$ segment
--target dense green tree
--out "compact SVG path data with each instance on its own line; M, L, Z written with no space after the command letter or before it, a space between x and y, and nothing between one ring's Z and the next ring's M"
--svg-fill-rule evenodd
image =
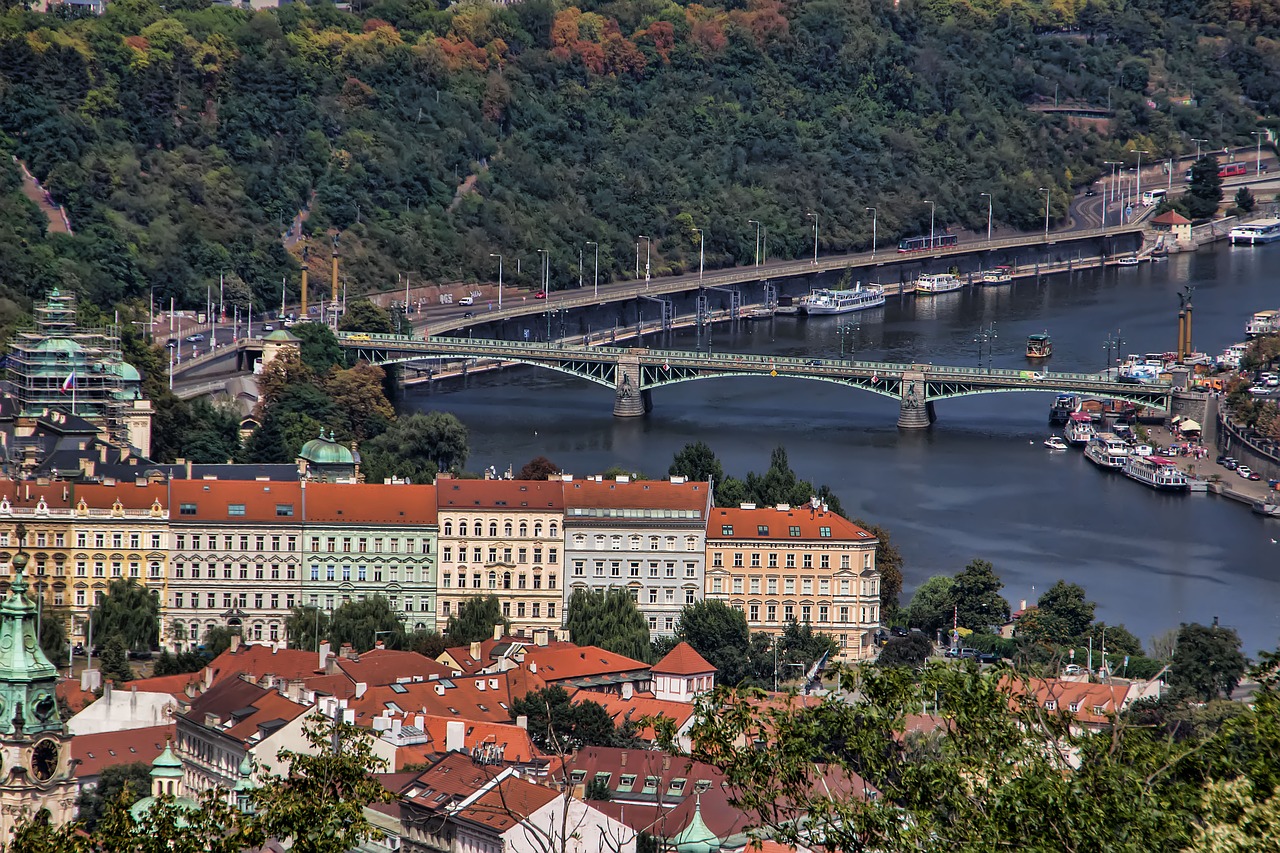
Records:
M1211 155L1206 155L1195 162L1190 169L1191 178L1188 185L1189 189L1183 200L1188 216L1194 220L1212 217L1216 214L1223 196L1222 179L1219 175L1219 164L1217 158Z
M384 432L395 418L395 412L385 393L384 386L386 375L383 369L363 361L348 369L332 369L323 382L323 389L333 405L329 422L338 435L361 443Z
M865 529L877 538L875 564L880 576L880 600L882 622L890 622L897 614L903 582L903 569L904 561L897 547L893 545L889 531L880 525L869 523L860 519L853 519L853 523Z
M786 667L788 671L780 674L793 676L807 673L813 665L823 660L825 655L828 662L832 662L839 649L834 637L828 634L814 631L809 623L800 624L794 617L785 626L782 634L776 640L779 667Z
M392 610L387 599L379 595L368 598L355 599L345 603L335 610L329 623L329 637L334 650L349 642L357 652L369 651L381 640L387 648L396 649L404 648L405 630L400 615Z
M918 628L931 638L935 637L938 630L945 628L950 629L953 623L953 609L955 603L952 578L945 576L933 576L920 585L913 595L907 609L907 621L910 627Z
M717 489L725 478L722 464L708 445L700 440L685 445L675 456L668 470L669 475L687 477L691 482L712 482Z
M330 616L318 607L311 605L301 605L293 608L285 620L285 628L291 648L313 651L318 651L319 643L330 635Z
M366 299L359 299L350 303L341 318L338 327L340 332L358 332L392 334L395 330L394 323L386 310Z
M103 648L100 660L100 668L103 679L110 679L121 685L134 679L135 674L128 660L128 650L122 637L118 634L111 634Z
M399 419L383 433L364 447L366 477L373 482L387 477L401 477L417 483L431 482L437 471L449 471L460 470L469 455L467 428L452 414L437 412L415 413Z
M1220 697L1229 698L1246 670L1246 661L1241 651L1241 640L1234 629L1190 623L1182 625L1178 633L1168 681L1173 690L1207 701Z
M998 593L1003 586L991 563L980 559L973 559L953 580L952 595L956 609L956 617L960 625L976 631L987 631L1008 621L1010 612L1008 601Z
M233 637L241 636L241 630L221 625L216 625L207 628L201 640L202 650L204 654L212 658L218 657L230 648Z
M332 366L343 364L343 355L337 339L328 325L316 322L305 322L296 324L289 330L300 339L299 349L301 361L317 374L325 374Z
M434 660L444 653L447 647L447 642L443 634L431 628L418 629L407 635L404 641L404 648Z
M1095 603L1087 600L1084 588L1077 584L1064 581L1060 579L1039 598L1036 606L1039 610L1041 638L1054 642L1063 643L1084 635L1094 619Z
M648 623L627 590L617 588L608 590L576 589L571 595L565 609L565 626L569 632L570 640L579 645L593 645L641 661L649 661L651 649Z
M716 668L718 682L726 684L741 684L752 676L751 662L748 654L751 638L744 613L719 600L707 599L682 607L676 632L679 638L689 643L699 654Z
M90 832L94 829L106 810L114 805L127 807L151 794L150 766L146 761L106 766L98 775L96 786L82 788L77 800L78 818Z
M1237 191L1234 197L1234 205L1241 214L1247 214L1252 213L1256 206L1256 200L1248 186L1242 186Z
M155 677L196 672L202 669L209 662L209 658L202 654L194 651L186 651L175 653L171 653L165 648L156 656L153 666L152 673Z
M95 636L107 640L114 637L120 638L126 650L147 650L155 648L158 642L159 619L157 597L136 581L129 579L119 579L111 581L100 603L90 610Z
M515 479L522 480L547 480L560 473L559 467L545 456L540 455L535 457L525 464L516 475Z
M491 638L494 633L495 626L500 625L504 634L510 627L510 621L503 616L501 604L496 595L490 595L482 597L471 597L462 602L455 613L449 619L444 633L449 644L462 645Z
M41 611L39 640L41 648L47 658L59 668L65 666L68 658L68 641L66 629L70 615L68 608L59 606L50 606L46 604Z
M933 652L933 645L931 640L923 634L913 632L904 637L891 637L881 651L877 659L877 665L884 667L904 667L917 668L923 665Z
M562 755L585 746L614 746L616 741L615 726L607 711L597 703L586 700L574 703L567 692L559 686L550 686L540 690L531 692L511 703L510 714L513 721L522 716L527 718L530 739L541 749L551 754Z

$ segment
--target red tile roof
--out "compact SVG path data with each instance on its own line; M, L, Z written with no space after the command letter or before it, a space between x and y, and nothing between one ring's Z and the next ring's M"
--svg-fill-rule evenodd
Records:
M109 508L118 500L124 508L134 510L148 510L157 502L163 507L167 507L169 499L167 486L161 483L140 485L135 482L118 482L114 485L90 484L74 484L71 488L70 504L74 507L82 498L89 508Z
M525 650L538 646L531 637L512 636L508 635L497 640L489 639L480 642L480 655L472 658L470 645L447 648L437 660L444 664L440 659L445 658L457 664L460 670L465 673L475 673L497 662L500 656L508 653L509 647L519 645ZM562 641L550 640L542 648L577 648L574 644ZM512 658L517 661L523 659L523 653Z
M81 690L79 681L75 679L61 679L56 683L55 694L59 699L66 701L72 712L76 714L97 699L95 692Z
M416 677L425 680L432 676L447 678L453 673L449 667L415 652L379 649L360 654L356 660L338 658L335 662L336 667L352 681L374 686L388 685L401 680L412 680Z
M1035 696L1035 703L1047 711L1067 714L1079 722L1089 725L1098 726L1111 724L1107 714L1118 714L1123 708L1128 695L1128 685L1109 685L1055 678L1033 679L1022 681L1006 678L1004 683L1011 692L1011 706L1016 707L1021 697L1026 695L1029 689ZM1101 713L1094 712L1096 707Z
M1153 224L1172 225L1190 224L1190 220L1184 217L1174 210L1169 210L1152 220Z
M543 756L532 742L526 730L511 723L500 723L485 721L462 720L464 727L463 745L466 749L483 748L490 745L502 747L502 763L528 764ZM456 718L433 715L406 714L396 716L403 724L422 728L430 739L427 743L399 747L396 752L395 767L399 769L411 764L422 764L446 753L447 724Z
M454 816L483 827L497 834L501 834L527 819L540 809L560 796L558 792L545 786L537 785L517 777L508 777L494 784L492 788L466 808L456 812Z
M438 511L456 511L472 509L481 509L562 511L564 507L562 481L480 480L447 480L437 480L436 492Z
M731 508L716 508L711 511L707 535L708 540L725 539L767 541L862 541L874 543L875 539L872 534L835 513L812 509L806 505L782 510L772 507L751 509ZM822 536L820 530L825 527L830 529L831 536ZM789 530L793 527L799 528L799 536L792 536ZM722 532L725 525L733 529L731 533ZM757 529L762 526L768 530L762 535Z
M534 647L527 650L525 667L533 671L531 664L536 666L536 674L549 684L567 680L650 670L648 664L593 646L571 646L567 648Z
M616 725L621 725L627 718L638 725L642 719L664 717L674 721L677 729L682 728L693 715L695 708L693 704L659 699L650 694L636 694L629 700L618 695L580 690L573 694L572 698L575 703L589 701L594 702L605 708ZM645 725L638 730L638 738L648 742L657 741L657 734L653 726Z
M305 486L306 499L305 520L309 522L364 524L402 524L413 525L436 524L436 486L409 484L354 484L310 483Z
M370 687L360 698L349 698L348 707L354 711L356 724L367 727L372 725L372 720L388 710L435 715L445 718L508 724L512 719L509 712L514 700L546 685L544 681L519 669L514 669L499 674L467 676L383 686Z
M79 762L75 767L75 775L81 779L97 777L107 767L138 762L150 764L176 736L176 724L170 723L165 725L91 734L76 735L71 741L71 756ZM146 794L150 792L134 792Z
M614 480L575 480L563 483L565 507L573 508L677 509L703 511L708 506L709 485L705 482L672 483L668 481L634 481L620 484Z
M493 779L500 769L494 766L477 764L468 756L459 751L445 755L430 767L423 771L401 789L401 796L420 807L433 811L437 811L453 803L467 798Z
M218 720L217 729L225 735L243 742L259 731L259 726L290 722L308 711L310 707L292 701L274 691L262 688L250 682L238 679L225 679L212 686L192 702L190 709L180 716L200 726L207 727L210 716Z
M299 524L303 521L301 484L296 482L262 481L199 480L172 480L170 484L172 505L180 508L171 514L171 520L186 523L230 522L239 524L268 522L279 525ZM231 517L228 513L228 506L233 505L244 505L244 514ZM277 508L279 504L292 505L292 516L278 515ZM194 505L194 512L181 513L181 504Z
M702 675L718 671L686 642L682 641L678 644L651 669L654 674L692 675Z
M139 679L128 682L128 687L139 692L166 693L183 702L191 701L187 693L188 685L200 685L203 677L200 672L153 677L144 679Z
M258 644L245 644L234 651L229 650L220 655L208 665L213 684L245 673L257 681L269 676L289 681L302 680L318 674L319 658L315 652L292 649L277 649L273 646Z

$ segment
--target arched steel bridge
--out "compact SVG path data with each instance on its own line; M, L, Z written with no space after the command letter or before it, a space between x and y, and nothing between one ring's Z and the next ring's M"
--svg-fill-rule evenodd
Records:
M651 408L650 393L654 388L696 380L743 376L796 378L835 383L895 399L900 403L899 425L908 428L927 427L933 420L934 401L978 394L1021 392L1072 393L1169 410L1172 389L1169 384L1132 384L1081 373L1056 373L918 364L900 364L833 359L782 357L732 353L708 353L640 348L592 347L552 342L548 344L438 337L423 340L394 335L347 333L339 335L340 345L356 357L378 365L405 363L435 357L470 358L531 365L575 376L614 390L614 414L623 418L642 415Z

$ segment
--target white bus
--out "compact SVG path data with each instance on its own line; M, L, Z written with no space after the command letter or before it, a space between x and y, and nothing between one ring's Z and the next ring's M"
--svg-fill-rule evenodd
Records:
M1146 207L1152 207L1162 202L1167 197L1167 189L1163 188L1143 192L1142 197L1142 204Z

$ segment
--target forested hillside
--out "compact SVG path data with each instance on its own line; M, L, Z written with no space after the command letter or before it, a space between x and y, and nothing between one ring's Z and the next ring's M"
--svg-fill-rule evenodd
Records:
M1280 12L1274 2L903 0L734 0L719 7L659 0L535 1L500 6L469 0L445 8L430 0L382 0L345 13L327 2L253 13L196 0L112 0L101 19L33 14L0 2L0 167L0 310L58 282L102 304L147 293L195 306L223 271L249 284L260 306L277 303L282 276L296 292L298 260L281 246L281 232L315 193L308 229L318 262L338 228L352 291L393 286L398 272L420 280L493 280L496 252L506 256L508 281L536 282L537 249L550 250L553 287L576 286L580 248L599 240L603 278L634 274L636 235L652 236L655 273L698 264L697 229L705 229L707 266L749 262L755 250L754 218L767 228L770 258L811 252L813 211L823 251L870 246L870 205L878 209L880 241L928 230L930 198L941 226L985 228L987 191L1000 221L1033 228L1043 214L1041 186L1054 187L1053 210L1064 213L1071 188L1093 179L1128 146L1159 156L1193 149L1197 136L1217 146L1252 142L1249 132L1280 105ZM76 235L44 236L34 209L16 194L9 153L23 159L70 215ZM1026 109L1056 95L1117 109L1109 136Z

